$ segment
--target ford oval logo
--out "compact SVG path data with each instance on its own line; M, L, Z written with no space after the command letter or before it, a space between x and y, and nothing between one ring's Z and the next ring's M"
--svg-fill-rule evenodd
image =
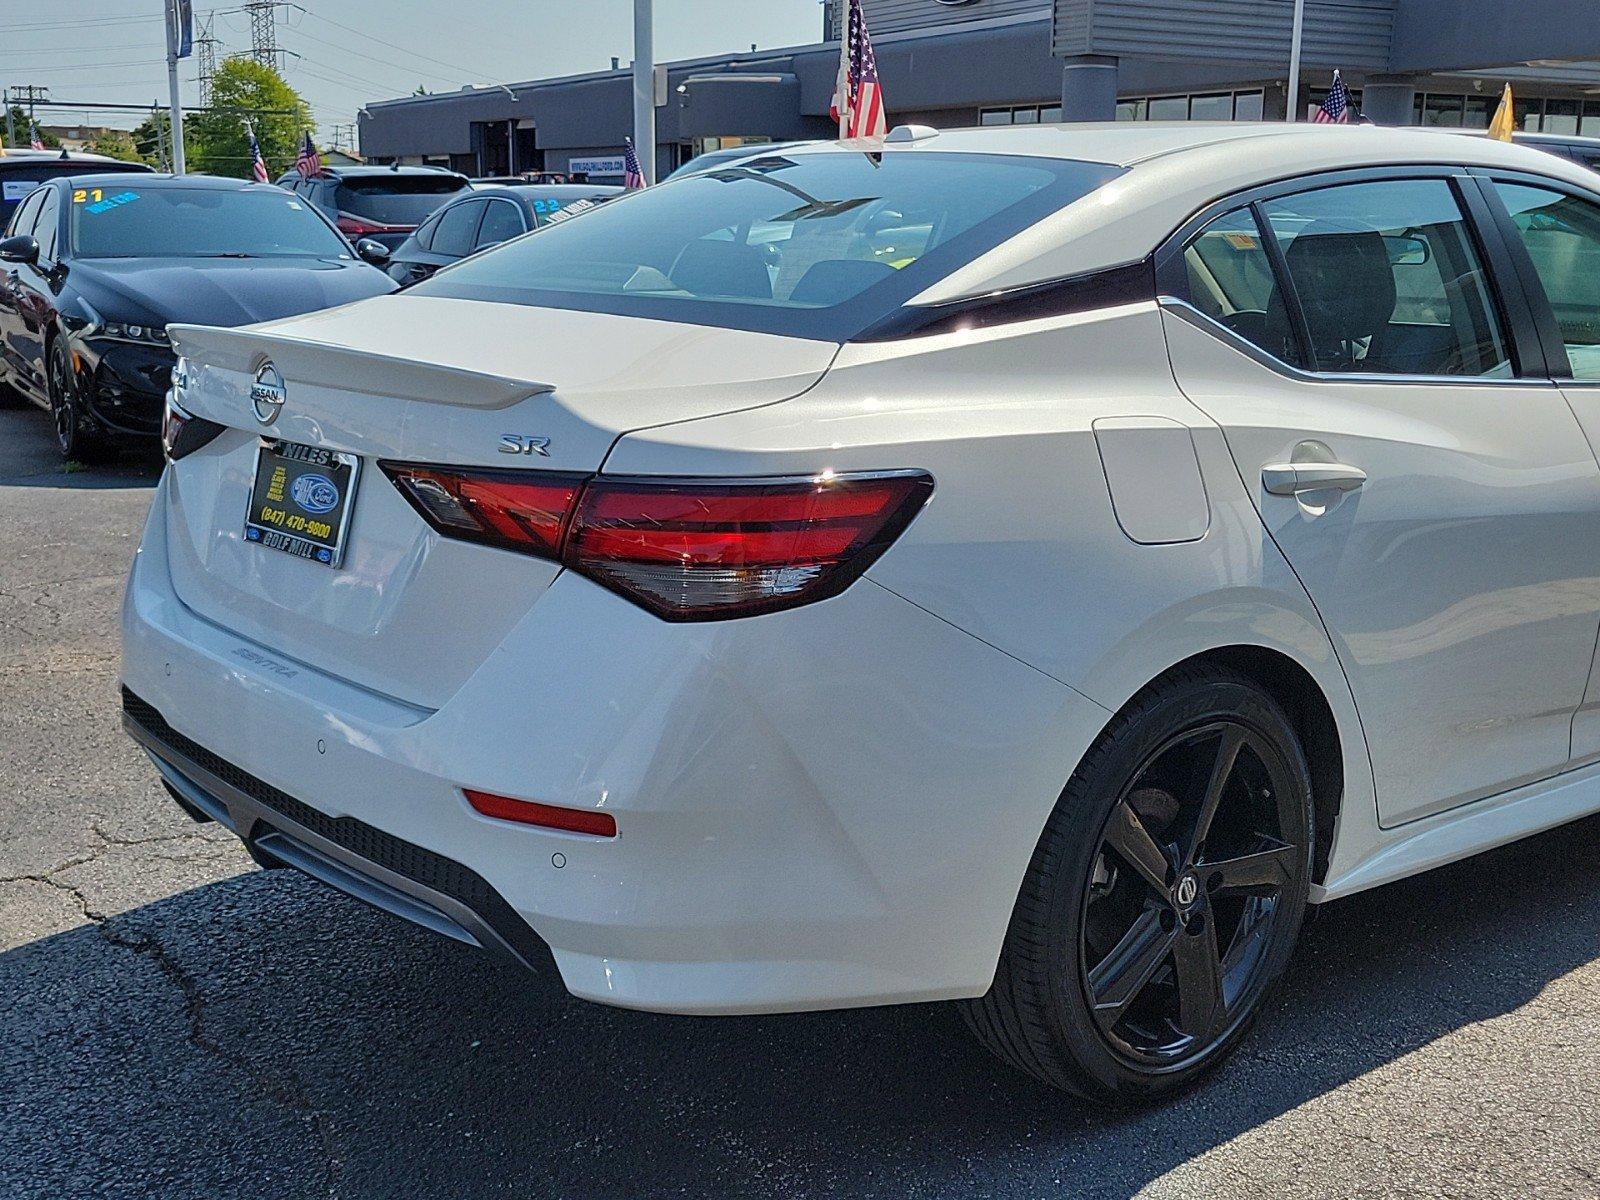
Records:
M324 475L308 473L298 476L291 485L290 494L294 502L305 511L314 515L321 515L332 511L339 504L340 494L335 484Z
M271 361L263 363L257 371L250 392L250 399L259 421L264 425L270 425L278 418L286 399L286 389L282 375Z

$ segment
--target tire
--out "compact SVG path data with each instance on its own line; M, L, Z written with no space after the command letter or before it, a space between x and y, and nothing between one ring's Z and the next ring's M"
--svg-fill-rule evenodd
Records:
M82 410L79 398L77 382L64 335L53 338L47 350L47 390L58 449L64 461L91 463L104 460L114 451L106 436Z
M1098 1101L1131 1102L1158 1099L1185 1090L1222 1062L1244 1038L1287 966L1304 919L1313 851L1313 808L1309 770L1295 731L1277 703L1249 679L1225 668L1199 667L1178 670L1136 696L1099 737L1064 790L1030 862L989 993L961 1006L965 1020L978 1039L1001 1059L1055 1087ZM1203 827L1201 818L1213 790L1219 797Z

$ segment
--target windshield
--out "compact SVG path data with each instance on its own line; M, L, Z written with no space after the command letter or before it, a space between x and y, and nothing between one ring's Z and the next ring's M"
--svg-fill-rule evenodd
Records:
M830 152L762 156L700 175L684 177L606 204L580 221L564 222L466 261L411 289L415 293L599 311L843 341L887 315L936 279L1121 173L1110 165L1039 158L892 151L881 155Z
M418 225L451 196L468 188L468 184L456 175L397 175L345 180L337 188L335 203L338 211L385 225Z
M109 185L73 189L69 226L70 244L77 258L165 257L351 257L344 241L302 201L277 189L231 190L162 187L146 189L133 184L125 187Z

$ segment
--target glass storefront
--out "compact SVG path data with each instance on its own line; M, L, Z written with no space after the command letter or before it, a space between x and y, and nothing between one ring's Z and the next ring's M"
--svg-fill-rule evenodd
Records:
M1264 118L1264 92L1260 89L1153 97L1124 98L1117 103L1117 120L1185 121L1189 120L1258 121Z

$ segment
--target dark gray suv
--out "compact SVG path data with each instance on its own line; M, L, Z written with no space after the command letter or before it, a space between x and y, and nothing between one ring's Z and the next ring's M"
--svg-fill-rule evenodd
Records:
M317 176L306 178L295 172L284 173L277 185L294 192L325 213L350 240L371 239L393 251L434 211L457 194L470 188L468 177L442 168L398 165L337 167L327 168Z

